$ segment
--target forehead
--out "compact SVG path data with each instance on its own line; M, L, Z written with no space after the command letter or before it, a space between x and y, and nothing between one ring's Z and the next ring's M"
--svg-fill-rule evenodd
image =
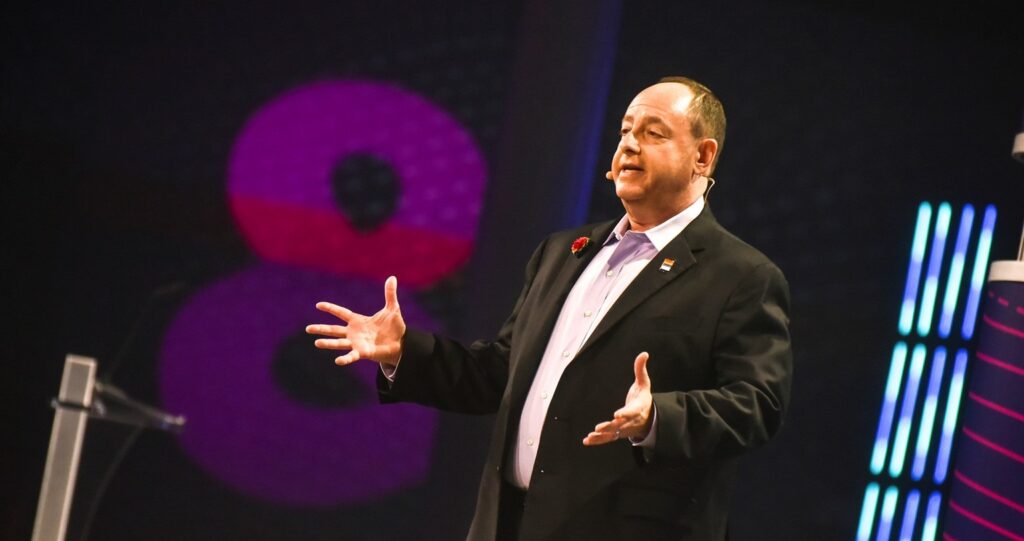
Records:
M641 118L646 118L668 122L688 122L688 110L694 94L687 86L677 83L661 83L652 86L642 91L635 97L627 108L623 116L623 120L637 120Z

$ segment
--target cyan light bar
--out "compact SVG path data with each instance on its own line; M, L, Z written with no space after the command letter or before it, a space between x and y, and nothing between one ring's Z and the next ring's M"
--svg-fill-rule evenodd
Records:
M969 294L964 314L962 329L962 336L964 340L970 340L973 335L980 298L988 264L993 230L995 225L996 217L996 207L990 204L986 208L975 257L971 278Z
M935 541L937 532L938 518L941 505L941 496L940 491L936 490L931 493L927 506L925 518L922 531L921 541Z
M962 211L946 286L938 329L939 336L944 339L949 336L962 283L966 253L969 242L974 220L974 207L967 203Z
M883 400L882 408L871 460L871 473L878 476L883 471L895 411L895 407L901 385L907 354L907 344L901 341L896 343L893 352Z
M912 478L916 481L920 480L924 474L928 452L933 436L934 426L942 378L947 356L946 347L938 346L934 352L925 402L922 411L920 424L915 449L915 454L912 469Z
M970 204L963 205L954 240L950 236L953 208L949 202L942 202L935 207L934 226L932 204L923 202L919 204L898 327L903 338L914 332L927 343L933 329L944 344L935 347L928 365L929 346L924 343L909 345L906 340L898 341L893 350L870 465L871 474L881 476L884 469L897 484L912 483L903 499L898 485L889 486L883 492L877 480L867 484L857 530L857 541L890 541L891 537L911 541L919 530L921 541L936 541L942 502L942 487L948 475L951 453L962 400L965 374L969 357L966 348L952 349L958 344L948 343L955 321L959 325L962 338L967 342L973 336L987 270L997 213L995 205L987 205L980 220L974 255L969 254L974 233L976 208ZM935 485L925 505L921 482L930 468ZM941 423L938 416L944 386L948 386ZM930 366L927 387L923 385L924 369ZM969 276L966 268L969 258L974 260ZM943 277L947 250L949 263ZM934 454L934 464L930 464L930 454Z
M918 393L920 381L928 349L922 344L917 344L913 349L911 364L903 395L900 419L897 428L889 469L890 477L899 477L903 470Z
M927 202L922 202L919 207L905 289L899 320L899 331L901 335L906 336L911 332L916 299L918 294L920 275L926 249L926 240L932 213L931 205Z
M914 489L909 492L905 503L905 507L900 532L899 541L913 541L913 535L916 523L918 512L920 498L920 494L918 490Z
M968 357L966 350L961 348L957 352L947 398L941 438L934 471L934 480L936 485L941 485L945 480L947 473L952 443L961 402L964 376Z
M891 486L887 488L884 496L878 530L876 537L876 541L889 541L899 493L899 489L895 486Z
M877 507L879 494L879 485L873 481L867 485L857 532L857 541L868 541L874 524L874 519Z
M938 288L939 276L942 265L951 217L951 207L949 203L944 202L939 205L933 236L929 261L920 308L918 315L917 332L920 337L926 337L931 331Z

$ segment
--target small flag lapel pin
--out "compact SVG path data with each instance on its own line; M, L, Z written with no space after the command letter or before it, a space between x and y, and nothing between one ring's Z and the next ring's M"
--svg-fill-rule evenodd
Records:
M665 258L659 269L660 272L667 272L671 270L674 265L675 261L674 259Z

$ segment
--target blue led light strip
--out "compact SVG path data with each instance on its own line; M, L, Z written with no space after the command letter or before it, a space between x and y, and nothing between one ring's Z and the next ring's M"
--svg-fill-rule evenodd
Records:
M926 201L919 205L898 324L899 335L905 337L914 331L923 342L909 346L906 340L898 340L893 349L870 465L871 473L877 477L866 486L857 532L857 541L890 541L891 537L911 541L920 529L920 541L936 541L942 502L942 492L950 467L950 457L961 404L969 353L962 347L951 353L959 344L935 344L936 339L949 340L959 310L963 309L960 333L964 341L972 338L988 265L996 216L995 205L987 205L979 226L975 227L975 207L967 204L962 208L954 242L949 236L954 209L949 202L937 203L933 224L933 206ZM932 478L935 486L920 486L929 467L931 450L935 448ZM965 274L974 230L979 230L970 275ZM896 484L882 489L877 479L885 469ZM928 371L927 388L922 380L926 367ZM924 489L931 491L925 504ZM935 346L928 365L930 345ZM942 404L944 382L947 390ZM944 266L947 251L949 263ZM938 335L932 338L933 327ZM943 413L940 424L940 405Z
M893 350L883 403L871 459L871 472L875 475L879 475L883 470L891 432L896 403L901 385L907 353L907 345L903 342L897 342Z
M947 352L945 347L939 346L934 352L926 396L921 416L921 421L916 442L914 460L912 468L912 478L916 481L920 480L924 474L929 447L933 438L934 424L938 403L938 398L941 388L941 382L946 362Z
M936 490L931 493L928 503L922 532L921 541L934 541L937 533L938 517L941 505L941 496L940 492Z
M905 509L900 530L899 541L912 541L918 513L920 494L917 489L909 491L905 504Z
M961 402L964 376L968 357L965 349L958 349L956 356L952 376L949 386L949 392L947 398L941 438L933 477L936 485L940 485L944 482L946 477L953 438Z
M913 349L911 364L904 391L899 423L898 424L889 468L889 472L892 477L899 477L903 470L918 392L921 377L928 349L922 344L917 344Z
M881 515L879 521L879 525L876 537L876 541L889 541L890 537L892 524L895 513L899 493L899 489L895 486L891 486L886 489L883 501Z
M969 341L973 335L982 287L984 282L991 246L992 233L995 225L996 217L996 209L994 205L987 205L985 212L982 227L974 262L974 267L972 271L969 294L964 314L962 329L962 338Z
M879 494L879 484L872 482L867 485L856 537L857 541L868 541L874 524L874 519L877 507Z
M974 207L968 203L963 208L946 286L938 329L939 336L944 339L949 336L962 282L966 253L974 221Z
M912 328L915 303L917 296L922 265L926 249L927 235L931 219L932 209L930 203L922 202L919 207L908 270L904 295L899 318L899 333L904 336L909 334Z
M942 266L951 215L951 207L949 203L944 202L939 205L932 242L929 261L918 318L917 329L919 337L925 337L930 333L933 320L939 280L939 274Z

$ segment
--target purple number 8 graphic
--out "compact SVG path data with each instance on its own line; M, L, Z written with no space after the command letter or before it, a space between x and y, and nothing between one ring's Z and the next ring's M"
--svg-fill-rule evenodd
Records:
M263 106L238 136L229 171L229 194L236 217L258 255L271 258L204 287L185 304L165 333L158 373L161 396L166 409L185 414L190 422L179 440L185 452L205 471L240 491L268 500L300 505L337 505L382 497L423 481L428 473L437 424L436 412L413 405L379 406L370 402L342 408L319 407L294 401L273 381L271 366L282 343L318 317L312 306L316 300L334 299L359 312L372 313L383 304L383 284L377 277L389 271L371 264L372 255L347 268L346 253L334 251L350 242L362 249L394 253L393 247L376 245L400 237L417 248L420 260L434 262L405 282L399 268L400 291L433 283L465 262L474 240L485 178L483 161L470 136L447 113L416 95L381 83L335 81L302 86ZM327 208L330 166L354 153L373 153L394 167L401 187L397 213L370 238L348 229L340 232L321 228L347 229L348 224L337 208ZM408 294L402 297L402 312L408 324L434 331L436 327ZM409 150L417 137L427 133L445 142L445 160ZM372 392L377 364L363 361L344 369ZM392 125L377 123L363 112L388 110L402 118L398 139ZM455 182L461 186L444 205L438 204L436 194L448 191ZM292 252L288 241L301 237L307 246ZM368 146L351 143L355 133L373 142ZM319 249L309 239L332 238ZM382 255L378 266L395 260L394 256ZM255 213L273 207L281 212Z

